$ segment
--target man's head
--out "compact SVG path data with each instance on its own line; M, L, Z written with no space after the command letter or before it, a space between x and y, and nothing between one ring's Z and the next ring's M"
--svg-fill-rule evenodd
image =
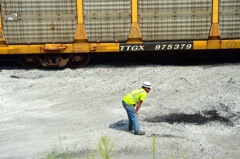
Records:
M150 91L151 87L151 83L147 81L143 83L142 88L148 93Z

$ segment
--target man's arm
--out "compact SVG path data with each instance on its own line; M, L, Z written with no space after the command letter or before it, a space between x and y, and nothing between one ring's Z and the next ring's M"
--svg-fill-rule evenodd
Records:
M140 100L137 104L136 109L136 114L139 115L139 112L138 112L141 106L143 101Z

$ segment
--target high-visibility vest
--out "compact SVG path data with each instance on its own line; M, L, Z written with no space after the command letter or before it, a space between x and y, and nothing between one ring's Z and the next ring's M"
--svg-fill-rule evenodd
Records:
M130 105L134 105L138 103L140 100L143 101L144 101L147 96L147 92L142 88L140 88L135 90L134 90L131 92L124 96L123 100L126 104Z

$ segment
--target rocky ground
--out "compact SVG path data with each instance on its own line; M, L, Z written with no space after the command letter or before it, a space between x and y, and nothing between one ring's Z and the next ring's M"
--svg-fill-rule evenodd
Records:
M164 63L147 62L144 60L110 61L96 62L83 69L44 69L27 70L19 66L0 66L0 159L10 159L42 158L52 151L55 145L59 146L59 136L64 147L68 148L75 154L82 154L97 150L97 145L101 136L108 136L115 144L114 149L118 152L114 158L137 159L147 159L152 157L152 138L156 135L157 158L167 158L171 157L180 158L184 155L189 159L205 159L209 158L224 159L239 159L240 153L240 61L204 62L204 58L196 62L184 64L176 62ZM127 131L127 115L121 104L121 100L126 93L141 86L144 81L150 81L153 87L140 110L139 118L142 129L146 131L146 136L136 136Z

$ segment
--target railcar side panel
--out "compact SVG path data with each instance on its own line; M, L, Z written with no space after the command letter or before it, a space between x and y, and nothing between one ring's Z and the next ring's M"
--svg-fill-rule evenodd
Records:
M1 4L2 18L2 22L5 38L7 44L35 44L58 43L73 43L77 25L77 13L76 0L13 0L2 0Z
M84 23L89 41L92 42L107 42L126 41L130 30L131 22L131 0L83 0Z
M227 39L240 38L240 1L238 0L220 0L219 11L219 23L220 27L221 39Z
M158 0L138 0L139 16L139 23L141 32L143 36L143 41L148 41L171 40L189 40L196 39L194 40L203 39L208 39L211 25L212 0L200 0L202 1L184 0L179 1L173 0L160 1Z

